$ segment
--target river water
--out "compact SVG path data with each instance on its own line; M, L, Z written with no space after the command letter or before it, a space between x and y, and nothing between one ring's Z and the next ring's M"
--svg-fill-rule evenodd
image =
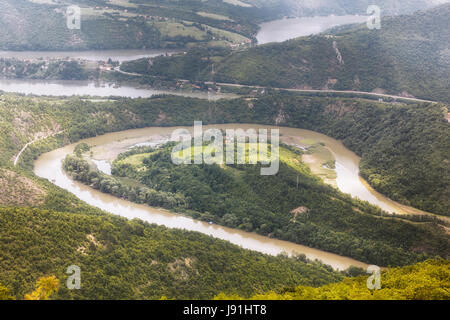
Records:
M180 90L159 90L150 88L127 86L116 86L112 83L99 83L92 81L74 81L52 80L14 79L0 79L0 91L37 95L58 96L86 95L102 97L115 96L119 96L133 98L146 98L160 94L170 94L196 98L215 100L223 98L234 98L238 96L232 94L223 93ZM36 59L43 58L71 58L82 59L92 61L105 61L110 58L116 61L122 62L147 57L152 57L179 52L175 50L105 50L101 51L76 51L72 52L62 51L49 52L31 51L22 51L18 52L8 51L0 51L0 58Z
M62 170L61 163L65 156L73 151L74 145L70 145L50 152L43 155L35 162L35 174L51 181L58 186L74 194L79 198L89 204L109 212L132 219L138 218L148 222L173 228L179 228L199 232L237 244L244 248L258 251L263 253L275 255L282 252L304 254L311 259L318 259L332 266L336 269L341 270L353 265L363 267L368 266L356 260L289 242L273 239L255 234L210 224L161 209L133 203L96 190L70 179ZM399 212L403 209L397 204L382 195L375 192L359 177L359 157L343 146L341 142L319 133L307 130L280 127L280 132L283 139L295 137L301 139L313 139L324 143L327 148L332 152L336 160L337 185L340 190L380 206L384 209ZM153 127L148 128L124 131L82 140L91 146L95 161L103 166L103 171L108 170L104 163L111 162L119 154L127 150L132 146L159 142L169 139L171 133L177 127ZM279 128L275 127L246 124L229 124L223 125L204 126L205 130L212 127L222 129Z
M353 15L337 16L331 15L329 16L306 17L298 18L286 18L263 23L259 26L261 27L256 37L259 45L272 42L281 42L289 39L321 33L333 27L340 26L347 24L360 23L367 21L367 16Z
M68 96L77 95L82 96L86 95L102 97L117 96L133 98L146 98L160 94L169 94L197 98L215 100L223 98L233 99L237 97L237 95L226 93L207 92L203 91L169 90L161 90L149 88L140 88L127 85L121 86L116 86L111 83L99 83L92 81L75 81L57 80L53 81L22 79L0 79L0 91L11 92L25 94L56 96Z

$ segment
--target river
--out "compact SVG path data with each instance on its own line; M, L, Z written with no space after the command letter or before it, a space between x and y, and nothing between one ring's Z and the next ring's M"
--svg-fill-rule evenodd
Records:
M339 270L344 269L352 265L366 267L366 264L353 259L316 249L251 233L210 224L161 209L133 203L101 192L69 178L62 169L61 163L65 156L73 151L74 145L69 145L42 155L36 160L34 171L36 175L49 180L58 186L72 193L85 202L101 209L130 219L138 218L148 222L166 226L170 228L179 228L199 232L237 244L244 248L258 251L264 253L274 255L284 252L289 253L304 254L310 259L317 259ZM326 147L332 152L336 160L337 185L340 190L380 206L385 209L390 209L397 212L402 210L396 203L372 190L359 176L359 157L343 146L341 142L319 133L307 130L281 127L282 140L292 138L315 140L325 143ZM103 170L108 170L104 163L110 162L120 154L133 146L145 143L154 143L168 140L175 127L153 127L119 132L82 140L91 146L95 161L102 164ZM222 129L249 128L279 128L275 127L246 124L228 124L224 125L203 126L205 130L211 127Z
M141 87L134 87L129 85L117 86L112 83L100 83L92 81L39 80L27 79L0 79L0 91L11 92L23 94L27 94L53 96L68 96L77 95L82 96L87 95L100 97L119 96L133 98L146 98L160 94L170 94L203 99L215 100L225 98L234 98L238 96L232 94L211 92L180 90L163 90ZM109 59L122 62L147 57L152 57L179 52L179 50L104 50L100 51L52 51L48 52L38 51L0 51L0 58L34 59L45 58L68 58L82 59L92 61L105 61Z
M128 85L120 86L116 86L112 83L100 83L92 81L64 80L59 80L49 81L45 80L17 79L0 79L0 91L11 92L23 94L43 95L52 96L70 96L75 95L82 96L87 95L101 97L117 96L133 98L146 98L160 94L169 94L195 98L215 100L225 98L230 99L238 97L235 94L200 91L174 90L161 90L142 87L135 87Z
M367 17L359 15L351 15L339 16L332 15L328 16L305 17L299 18L286 18L267 22L260 25L260 29L256 36L259 45L272 42L281 42L289 39L321 33L333 27L356 23L362 23L367 21Z

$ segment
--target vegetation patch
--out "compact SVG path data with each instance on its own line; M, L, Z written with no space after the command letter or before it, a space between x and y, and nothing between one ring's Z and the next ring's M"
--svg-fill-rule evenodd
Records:
M306 285L317 286L341 280L346 273L333 272L330 267L314 262L308 262L303 257L293 258L268 256L240 248L227 242L198 233L160 227L137 220L131 221L111 215L97 215L81 213L60 213L49 210L0 208L0 299L15 298L20 299L33 290L35 281L40 278L54 275L59 281L58 292L51 297L57 299L158 299L164 296L170 299L211 299L217 292L236 293L248 296L256 292L262 293L271 289L280 290L286 286ZM65 271L72 265L80 266L82 274L82 286L80 290L68 290L65 284L68 276Z
M316 288L301 286L284 290L281 294L273 291L265 294L254 295L251 299L260 300L450 300L450 262L447 260L428 260L409 267L387 269L381 272L381 288L378 290L369 290L367 287L367 276L363 276L352 279L346 279L341 282ZM215 299L243 299L237 295L233 295L219 294Z
M37 206L42 204L46 195L46 191L37 183L32 179L26 177L17 172L5 169L0 169L0 184L3 188L0 188L0 206Z

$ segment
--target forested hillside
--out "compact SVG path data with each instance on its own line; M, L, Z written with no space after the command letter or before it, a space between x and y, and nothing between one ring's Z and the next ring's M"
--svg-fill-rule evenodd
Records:
M308 2L302 3L297 1L285 0L264 1L258 0L239 1L203 0L176 1L172 0L80 0L43 1L22 0L2 0L0 6L0 50L64 50L150 48L182 47L202 44L222 46L232 43L241 43L253 40L258 29L258 23L287 16L359 14L366 14L367 7L371 4L379 4L383 9L383 14L403 14L422 9L446 0L404 0L395 2L382 0L376 1L325 1L312 5ZM81 6L81 30L68 29L66 23L66 8L71 5Z
M227 242L197 233L166 228L148 224L138 220L129 220L100 212L94 209L75 213L66 213L26 208L12 209L2 208L0 214L0 300L3 286L9 290L9 295L22 299L25 294L31 292L37 279L44 276L55 275L61 282L55 299L158 299L164 296L170 299L210 299L218 292L236 293L248 295L269 290L279 290L287 286L305 285L317 286L341 280L344 276L318 263L307 263L304 258L294 259L283 257L273 257L245 250ZM65 270L71 265L80 266L82 274L82 290L68 290L65 284L68 276Z
M207 44L223 46L232 43L239 43L252 39L258 28L256 22L278 17L277 11L254 7L248 8L237 7L219 0L200 1L138 0L109 1L105 0L87 1L78 0L68 1L52 1L6 0L0 2L0 50L60 50L154 48L176 47L181 48L187 45ZM66 21L66 11L68 6L73 4L81 6L81 29L68 29Z
M316 15L333 14L337 15L352 14L364 14L370 5L376 5L380 7L382 15L395 15L408 14L418 10L426 9L436 5L448 2L448 0L402 0L398 1L384 0L327 0L307 1L285 0L281 0L285 7L289 8L290 14L301 15ZM247 2L273 2L278 0L247 0Z
M450 19L450 3L408 16L401 16L382 19L381 30L369 30L365 24L358 27L348 28L328 34L299 38L278 44L268 44L226 55L205 57L201 54L155 58L151 63L129 62L122 66L123 71L138 72L152 76L233 83L289 88L347 90L373 92L380 92L404 96L413 96L424 99L450 102L450 46L450 32L448 26ZM186 63L199 68L187 74L177 67ZM197 58L201 63L193 63Z
M250 299L261 300L368 300L450 300L450 264L448 260L429 260L412 266L384 270L381 274L381 289L377 290L369 290L367 287L367 277L361 277L353 279L346 279L341 282L317 288L302 286L285 290L281 293L271 292L261 295L255 295ZM237 295L218 294L215 299L243 299Z

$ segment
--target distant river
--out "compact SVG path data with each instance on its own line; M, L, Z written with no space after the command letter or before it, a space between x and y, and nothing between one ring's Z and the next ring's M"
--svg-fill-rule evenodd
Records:
M321 33L333 27L349 24L367 22L367 16L354 15L338 16L331 15L329 16L308 17L296 18L285 18L264 23L260 25L261 28L256 37L259 45L272 42L281 42L289 39Z
M92 81L32 80L30 79L0 79L0 91L37 95L58 96L88 95L100 97L119 96L133 98L146 98L160 94L170 94L188 97L215 100L225 98L236 98L237 96L233 94L195 91L191 92L183 90L161 90L149 88L138 88L131 86L116 86L111 83L99 83ZM179 52L181 50L103 50L99 51L35 51L0 51L0 58L36 59L43 58L68 58L82 59L92 61L105 61L109 59L122 62L147 57L152 57Z
M111 83L98 83L91 81L66 81L60 80L50 81L42 80L16 79L12 80L8 79L0 79L0 91L37 95L58 96L86 95L102 97L115 96L119 96L133 98L147 98L159 94L169 94L197 98L215 100L223 98L233 98L238 97L233 94L198 91L193 92L181 90L160 90L148 88L138 88L130 86L121 86L117 87Z
M0 58L34 59L45 58L51 58L58 59L71 58L92 61L106 61L110 58L114 61L123 62L142 58L159 56L160 55L171 54L181 51L179 50L163 50L159 49L155 50L135 50L125 49L123 50L102 50L80 51L0 51Z

